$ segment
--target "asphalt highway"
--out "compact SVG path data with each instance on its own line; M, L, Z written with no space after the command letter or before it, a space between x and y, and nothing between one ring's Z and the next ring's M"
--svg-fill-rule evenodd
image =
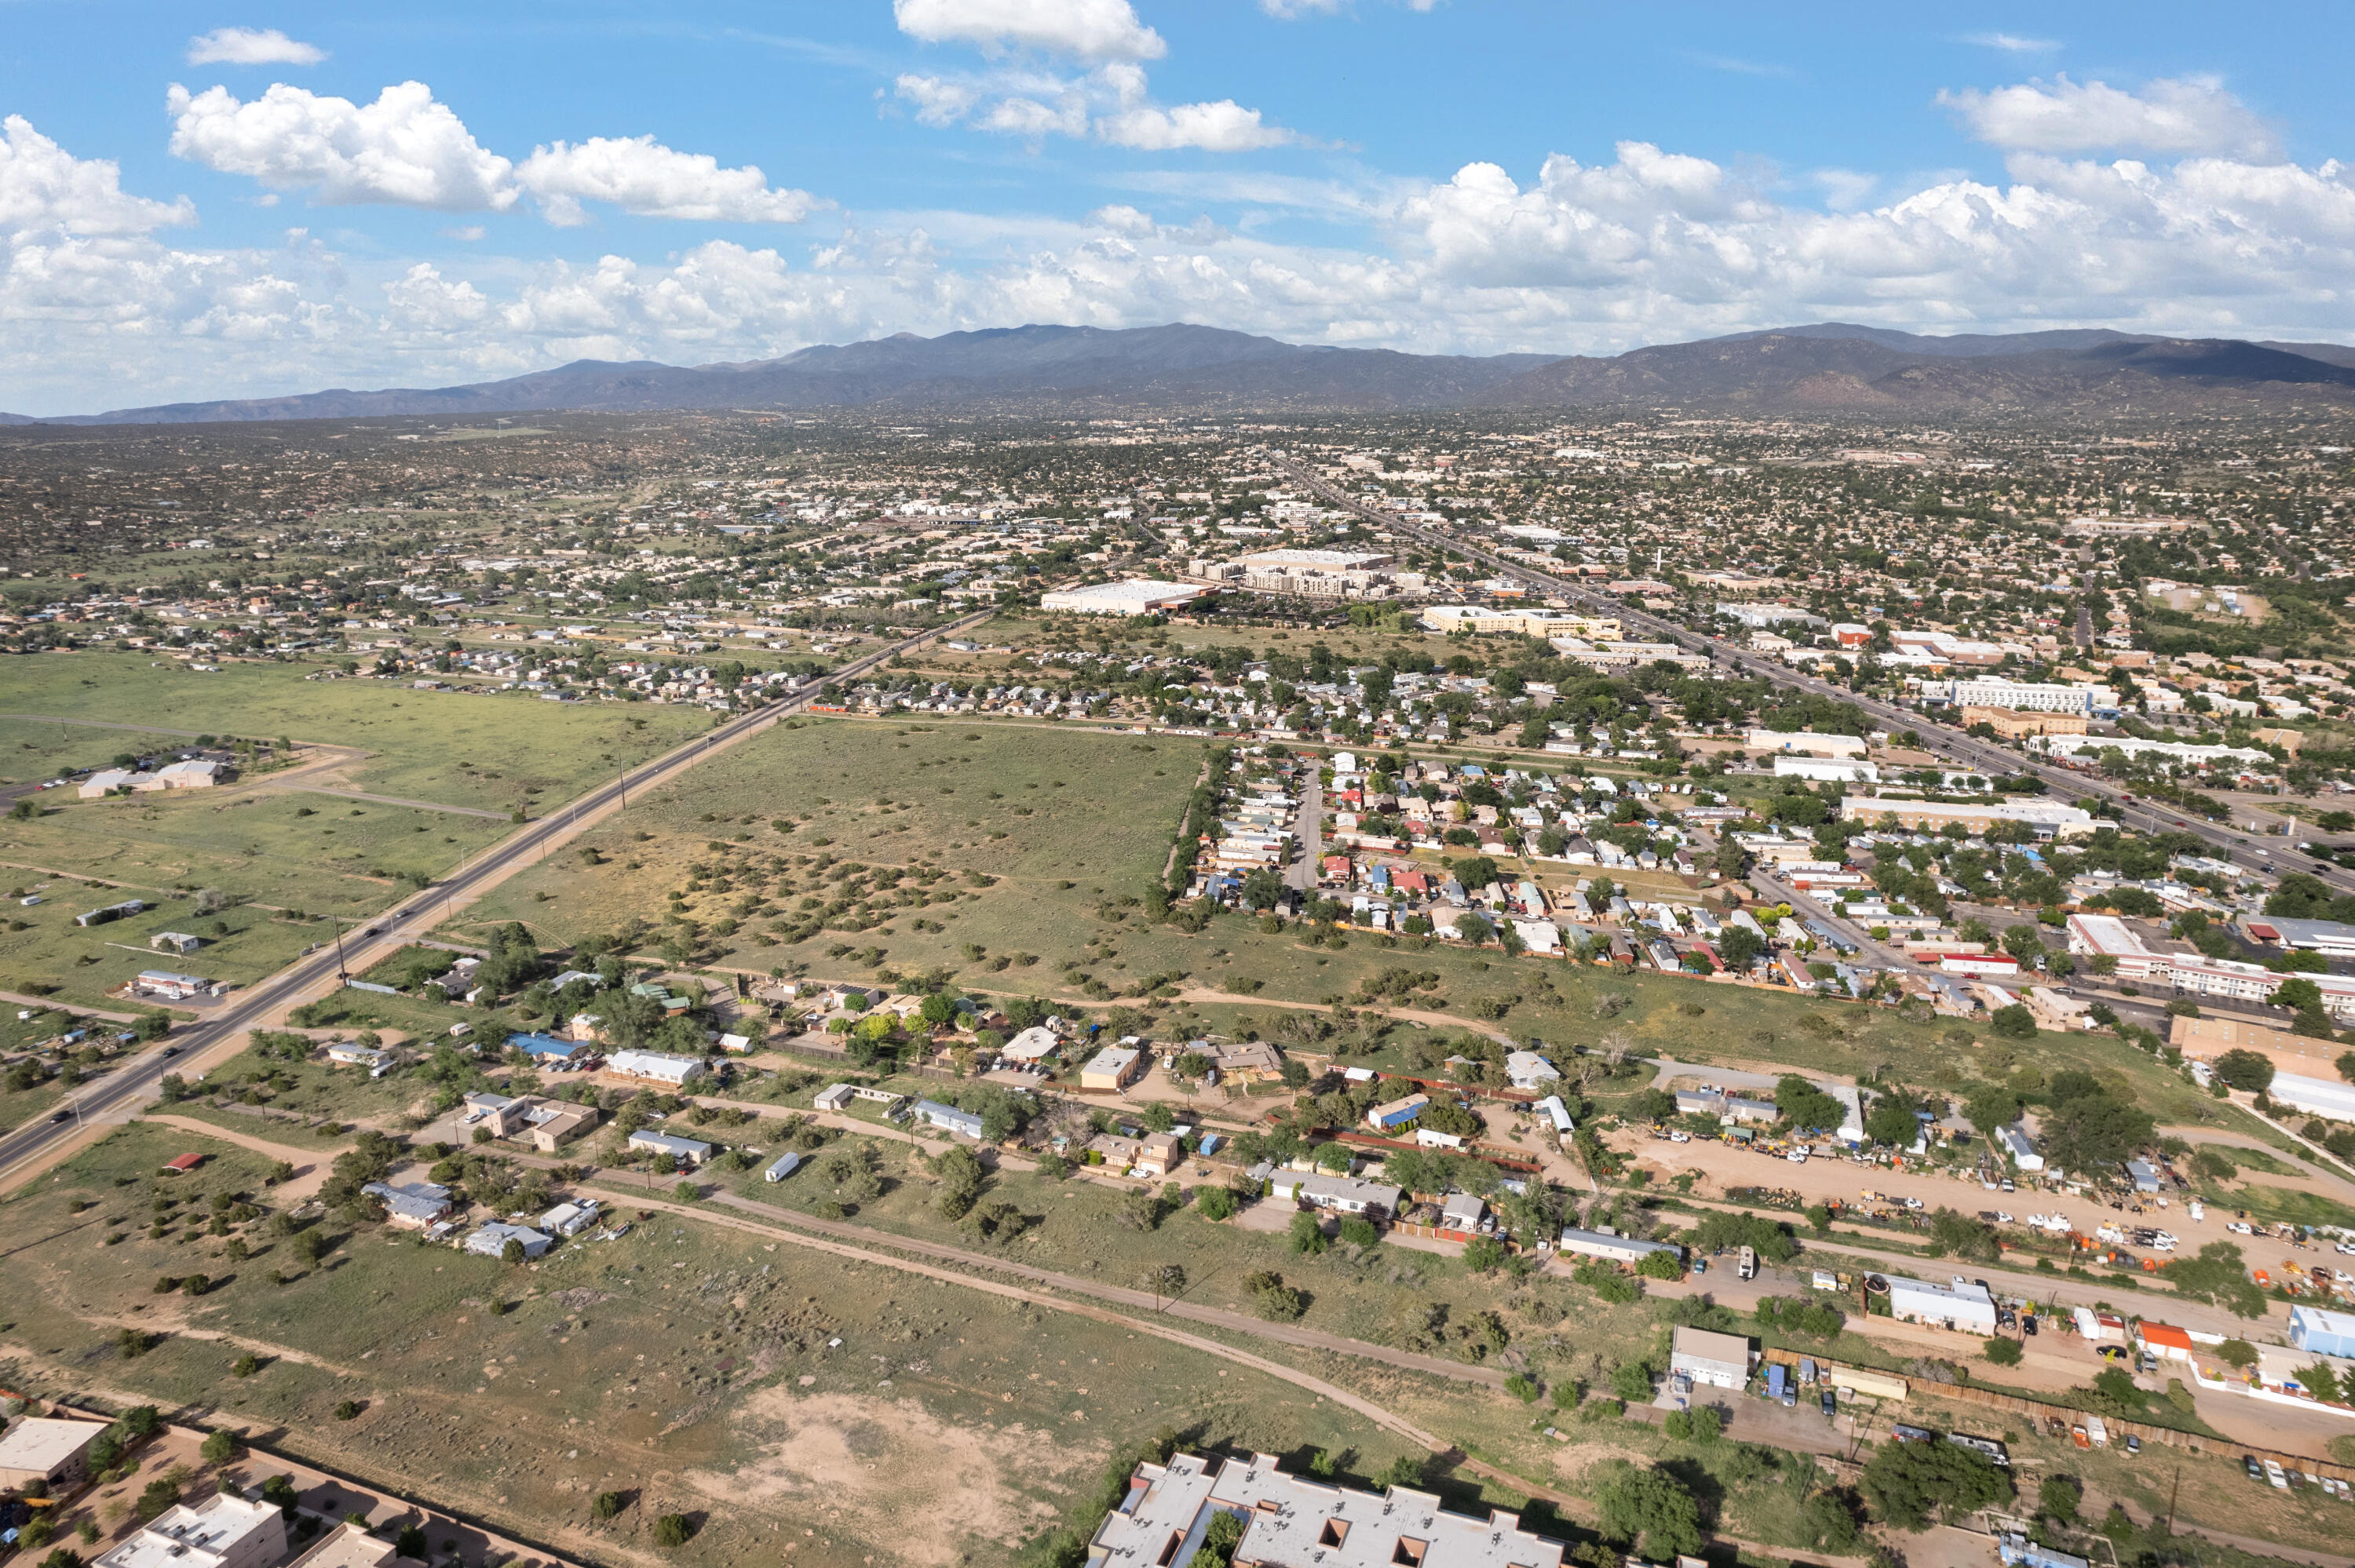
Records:
M2029 775L2043 780L2057 800L2095 799L2117 807L2121 824L2149 832L2170 831L2190 834L2203 841L2217 856L2252 872L2308 871L2340 894L2355 893L2355 872L2297 855L2290 838L2262 845L2248 833L2144 800L2100 777L2045 764L1940 724L1923 712L1903 707L1774 663L1553 574L1536 570L1455 534L1405 522L1397 514L1373 508L1288 459L1278 458L1279 466L1320 497L1390 531L1402 533L1481 561L1515 581L1598 614L1614 617L1633 631L1709 657L1730 672L1858 706L1893 733L1910 728L1922 737L1924 749L1995 775Z
M369 921L340 954L333 942L237 994L217 1012L174 1029L163 1045L140 1054L67 1102L71 1114L58 1121L53 1112L0 1137L0 1178L41 1158L76 1134L82 1121L118 1113L150 1099L176 1061L193 1056L259 1024L265 1017L334 977L345 961L354 972L365 969L374 950L397 946L430 932L453 899L488 890L532 861L549 842L610 807L624 803L628 789L644 789L701 760L730 740L805 707L820 694L922 643L981 623L995 612L984 609L923 634L888 644L839 668L805 691L756 708L528 824L440 884L405 897L392 913Z

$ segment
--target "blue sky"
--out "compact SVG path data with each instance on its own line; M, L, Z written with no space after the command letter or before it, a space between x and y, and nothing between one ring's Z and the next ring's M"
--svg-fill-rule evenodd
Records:
M0 408L43 414L187 397L487 378L591 356L693 362L771 356L813 342L1053 320L1113 326L1190 319L1307 341L1453 352L1592 352L1832 316L1939 332L2087 323L2209 335L2355 337L2355 181L2343 70L2355 34L2350 7L1596 5L1465 0L837 0L822 5L230 6L0 0Z

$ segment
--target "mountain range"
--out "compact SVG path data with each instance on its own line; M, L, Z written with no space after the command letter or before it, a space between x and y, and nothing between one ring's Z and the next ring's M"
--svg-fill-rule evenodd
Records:
M1300 345L1242 333L1183 323L1126 330L1039 325L813 346L776 359L684 367L652 362L585 361L500 381L426 389L347 390L138 408L39 421L0 413L0 424L185 423L397 416L471 417L539 411L879 408L1023 411L1503 409L1677 408L1751 413L2197 413L2321 401L2355 406L2355 348L2332 344L2176 338L2093 329L1938 336L1828 322L1638 349L1609 357L1528 354L1472 357Z

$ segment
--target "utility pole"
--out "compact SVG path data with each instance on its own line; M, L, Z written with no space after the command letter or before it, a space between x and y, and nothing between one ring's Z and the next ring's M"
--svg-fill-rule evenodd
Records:
M330 916L335 925L339 981L348 982L348 978L342 938L342 917Z

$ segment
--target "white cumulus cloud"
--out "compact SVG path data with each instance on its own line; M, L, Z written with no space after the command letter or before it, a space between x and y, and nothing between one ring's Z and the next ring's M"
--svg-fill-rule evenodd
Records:
M1070 55L1091 60L1161 58L1167 43L1137 17L1130 0L893 0L894 18L902 32L923 42L961 42L993 51L1021 48Z
M1189 148L1216 152L1240 152L1287 144L1300 140L1295 132L1264 123L1260 110L1243 108L1230 99L1217 101L1178 105L1165 109L1147 105L1123 110L1097 121L1098 135L1115 144L1147 151Z
M538 199L550 223L575 225L589 221L581 205L584 200L606 201L635 215L696 221L798 223L818 205L805 191L770 188L757 165L726 169L711 155L679 152L658 143L650 134L635 138L592 137L574 145L561 142L537 149L516 168L516 180Z
M1942 90L1937 101L1955 111L1975 138L2009 150L2063 154L2111 151L2169 154L2207 154L2262 158L2275 154L2278 142L2269 126L2212 78L2158 79L2137 92L2123 90L2098 80L2079 83L2060 73L2050 82L2036 80L1987 90Z
M185 196L169 203L133 196L121 190L119 165L111 160L80 160L41 133L24 117L12 114L0 122L0 235L48 231L79 236L144 234L164 226L195 222L195 208Z
M277 83L257 99L242 102L220 86L195 95L175 83L166 104L174 122L169 147L174 154L223 173L244 175L274 190L304 190L316 201L332 205L381 203L453 211L506 210L517 198L510 161L482 147L452 109L435 100L429 86L413 80L385 88L368 105Z
M225 27L191 38L186 57L189 65L221 63L252 66L272 64L316 65L328 58L325 49L294 39L277 28Z

